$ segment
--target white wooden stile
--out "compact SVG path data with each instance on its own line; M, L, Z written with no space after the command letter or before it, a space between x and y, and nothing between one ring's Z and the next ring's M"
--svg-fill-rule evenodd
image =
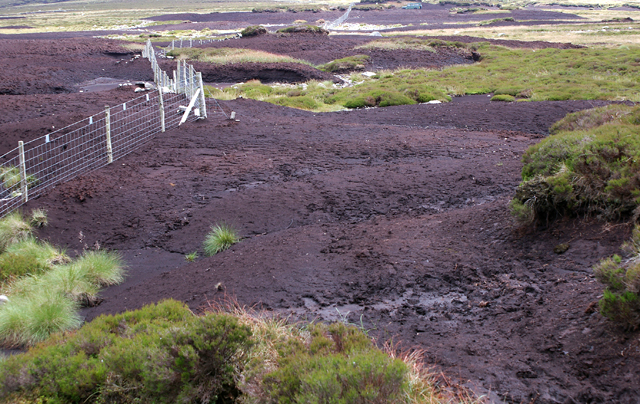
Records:
M195 94L192 98L187 108L184 113L182 118L178 126L179 126L184 123L187 119L189 114L193 108L200 92L200 89L198 89Z

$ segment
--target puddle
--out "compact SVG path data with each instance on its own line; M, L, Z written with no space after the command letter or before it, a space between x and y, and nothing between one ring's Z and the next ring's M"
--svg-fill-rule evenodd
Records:
M90 80L79 84L78 86L80 92L94 92L111 90L125 85L134 85L130 81L126 80L105 77L101 77L96 79Z
M453 292L442 295L432 292L420 293L416 294L410 288L402 296L395 299L386 300L367 307L377 311L387 311L392 317L401 308L406 306L417 308L422 308L427 316L431 312L442 310L454 305L464 304L468 302L467 296L461 293ZM352 315L359 316L364 313L365 307L356 304L336 305L321 307L319 303L312 298L306 297L302 299L305 306L294 311L299 315L303 315L309 311L322 320L331 322L338 321L343 321L347 322L347 317ZM455 326L455 321L451 321L451 326Z

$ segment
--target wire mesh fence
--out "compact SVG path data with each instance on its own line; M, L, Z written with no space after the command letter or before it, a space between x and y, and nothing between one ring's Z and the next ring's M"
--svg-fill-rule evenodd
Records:
M25 142L20 141L18 147L0 157L0 218L27 202L29 198L37 197L52 187L80 175L97 169L125 156L149 141L157 134L184 122L207 117L201 74L188 64L180 63L171 78L159 67L151 42L147 42L142 55L150 60L158 89L114 107L105 107L105 111L41 137Z
M326 23L324 26L325 29L332 29L340 25L345 22L348 18L353 6L355 5L355 3L351 3L348 8L346 12L339 18L331 22Z

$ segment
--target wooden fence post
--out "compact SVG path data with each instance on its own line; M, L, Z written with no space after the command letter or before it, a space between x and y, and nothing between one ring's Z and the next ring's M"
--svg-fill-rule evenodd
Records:
M22 200L25 204L28 200L28 191L26 171L26 165L24 151L24 142L19 140L19 163L20 167L21 187Z
M173 73L173 79L172 88L174 93L176 93L178 92L177 87L178 84L176 75L176 71L175 70L171 73Z
M176 79L177 87L176 92L179 93L182 91L182 86L181 79L182 81L181 66L181 62L179 59L177 62L177 69L176 73L177 77Z
M206 105L206 100L204 92L203 82L202 78L202 74L201 72L197 72L196 74L200 91L200 114L201 118L207 118Z
M105 108L105 118L106 140L106 144L108 164L112 163L113 161L113 157L111 141L111 134L110 113L110 109L108 105L106 105Z
M161 127L161 132L165 132L165 115L163 97L162 88L158 88L159 106L160 117Z

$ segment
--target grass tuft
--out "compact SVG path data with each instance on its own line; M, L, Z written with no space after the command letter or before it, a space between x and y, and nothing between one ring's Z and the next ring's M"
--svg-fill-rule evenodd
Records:
M121 256L116 252L99 250L97 251L85 251L83 255L75 261L72 265L78 268L81 273L86 277L89 282L98 286L108 286L117 284L122 282L124 278L124 263Z
M31 345L44 341L53 333L74 329L80 326L81 320L77 312L77 307L76 303L50 290L44 289L28 296L13 296L10 301L0 306L0 339L10 346Z
M25 240L30 237L31 237L33 230L32 226L27 222L19 211L10 213L0 220L0 251L4 251L12 244Z
M92 282L91 278L87 272L83 271L83 268L75 263L59 266L48 272L38 280L38 289L43 290L55 290L62 296L66 297L72 301L86 304L94 301L98 292L98 285Z
M197 251L194 251L194 252L186 254L185 256L185 260L189 262L193 262L198 258L198 254Z
M204 248L206 256L212 256L227 249L232 245L240 241L237 231L231 226L226 224L217 224L211 227L211 231L207 235L204 242Z
M44 266L52 267L53 265L70 262L70 258L66 255L64 251L57 248L45 241L40 241L30 236L29 238L13 244L6 248L6 253L18 255L27 255L35 258Z
M36 228L40 228L44 227L48 224L48 220L47 213L44 209L34 209L31 213L29 222L32 226Z

